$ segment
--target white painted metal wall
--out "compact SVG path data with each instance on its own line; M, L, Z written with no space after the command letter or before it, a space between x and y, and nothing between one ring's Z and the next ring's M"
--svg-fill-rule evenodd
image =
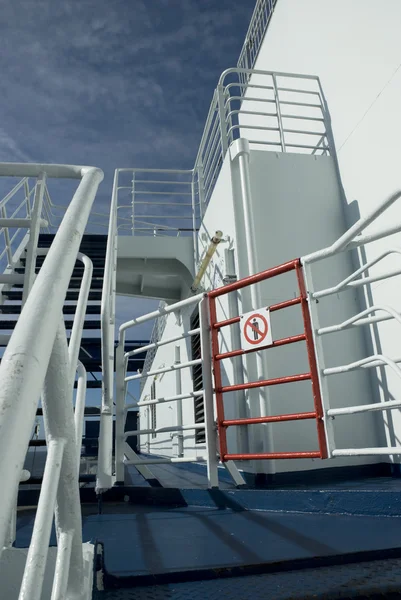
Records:
M382 199L400 186L399 164L401 153L401 112L399 108L401 93L401 39L399 33L401 18L401 3L397 0L384 0L380 3L370 0L339 0L335 2L327 0L278 0L254 68L315 74L320 77L330 112L341 175L346 197L346 218L349 226L358 218L358 212L363 216ZM372 351L394 356L399 353L398 340L392 324L385 322L372 331ZM399 303L399 278L393 278L383 282L376 282L370 288L375 305L383 302L397 307ZM400 397L401 387L398 378L386 369L380 376L382 386L376 386L376 401ZM399 245L399 234L366 247L367 258L371 259L392 244ZM391 446L401 436L401 415L394 410L387 434ZM380 218L377 224L384 227L400 221L400 207L396 204ZM371 274L399 265L399 257L388 257L383 265L371 269Z
M262 270L282 263L307 253L313 248L320 248L339 237L345 230L342 199L333 159L329 157L251 150L250 160L252 209L255 226L254 233L257 251L257 269ZM235 250L237 276L242 277L249 275L245 241L238 165L227 157L208 208L200 234L200 255L206 249L204 233L212 234L216 228L222 229L230 241L220 244L207 275L209 289L221 284L226 273L225 251L229 246ZM272 452L312 450L317 449L316 426L312 421L275 424L269 429L273 436ZM272 415L313 410L310 381L271 388L267 397ZM308 371L304 345L298 344L266 352L266 377L275 377ZM353 402L361 404L372 401L367 373L354 373L346 378L332 378L333 394L338 406ZM340 443L358 447L373 441L379 445L383 442L383 436L372 415L365 415L358 421L344 421L339 432ZM325 348L329 364L340 364L364 355L364 342L361 332L354 331L327 341ZM297 296L296 279L291 273L262 284L261 291L263 305L269 305ZM349 256L343 254L315 268L315 277L318 287L343 278L352 271ZM299 308L295 307L272 315L273 337L277 339L302 332ZM338 322L360 310L355 293L344 300L337 297L323 305L323 318L327 323ZM337 461L324 462L313 460L276 461L275 472L333 466L346 463ZM239 417L240 403L245 401L239 392L225 395L226 419ZM225 384L234 383L233 360L225 360L224 364ZM259 416L257 398L247 396L248 416ZM229 318L227 297L217 299L220 310L219 319ZM249 426L251 451L262 451L254 434L256 426ZM228 350L232 348L231 333L228 328L221 333ZM229 428L228 443L234 449L237 442L235 428ZM250 369L250 379L256 379L252 361L245 364L245 380ZM250 300L244 294L242 299L244 312L251 309ZM370 463L371 459L358 459L351 464ZM266 469L266 463L258 468Z

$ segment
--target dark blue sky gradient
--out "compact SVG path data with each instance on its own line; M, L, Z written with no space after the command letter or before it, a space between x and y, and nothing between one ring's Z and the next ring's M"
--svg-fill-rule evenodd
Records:
M100 200L109 202L113 172L116 167L192 168L214 87L222 70L236 65L255 3L251 0L87 0L81 2L41 0L3 0L1 7L0 30L2 49L0 56L1 113L0 118L0 161L30 161L97 165L104 170L106 177L100 191Z

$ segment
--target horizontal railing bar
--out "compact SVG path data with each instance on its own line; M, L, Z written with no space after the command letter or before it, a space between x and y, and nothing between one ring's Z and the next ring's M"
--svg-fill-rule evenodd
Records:
M215 298L243 288L248 286L274 277L296 269L299 264L299 259L295 259L283 264L266 270L254 275L249 276L231 284L224 286L208 292L208 297Z
M249 354L253 352L261 351L294 343L300 342L306 340L306 334L298 334L300 335L291 336L277 340L273 341L273 343L269 345L253 348L246 350L240 349L220 354L215 355L214 358L216 360L222 360L235 357Z
M252 144L269 145L276 146L280 146L281 148L281 142L277 142L262 140L251 140L250 138L249 143Z
M193 430L204 429L205 427L205 423L192 423L194 424L183 425L179 425L156 428L152 428L140 430L127 431L123 433L125 438L132 436L136 436L148 434L153 433L155 434L160 433L165 433L179 431Z
M393 401L388 401L370 404L340 408L332 409L327 410L326 414L329 416L335 416L367 412L388 410L401 407L401 400L391 400Z
M321 117L313 117L298 115L294 115L282 114L281 116L282 118L286 118L302 120L314 121L321 122L325 122L325 119Z
M372 368L373 364L378 367L377 362L382 363L378 366L389 366L396 375L401 379L401 369L397 365L395 361L383 355L376 354L354 362L346 365L341 365L337 367L333 367L324 369L322 373L327 376L338 374L346 373L355 370L359 368Z
M345 286L340 289L336 291L332 291L333 288L322 290L313 294L313 298L319 298L327 296L344 291L351 288L355 288L367 285L374 282L392 278L401 274L401 269L396 269L391 271L374 276L366 277L348 282Z
M305 130L301 130L289 129L283 128L283 132L286 133L300 134L305 135L309 135L325 137L326 136L326 132L314 132Z
M141 353L150 349L156 348L190 337L196 335L200 333L200 328L195 328L197 329L190 330L179 335L174 337L149 344L125 353L125 358Z
M25 177L19 181L14 187L0 202L0 208L4 207L7 203L19 190L28 180L28 177Z
M305 451L303 452L280 452L272 453L250 454L225 454L223 458L224 461L235 460L233 461L242 460L269 460L292 459L317 458L321 458L320 451Z
M5 228L31 228L32 218L15 218L9 217L11 218L0 218L0 227ZM40 219L40 227L47 227L49 222L44 219Z
M341 327L342 324L338 325L329 326L324 328L317 329L317 335L324 335L330 333L336 332L343 331L351 327L355 327L359 326L370 325L374 323L383 322L389 320L394 319L394 315L386 314L380 317L380 316L365 318L359 320L348 324Z
M276 423L275 422L300 420L313 419L317 418L316 412L307 412L303 413L299 413L289 414L270 416L250 418L237 419L225 420L220 423L223 427L235 426L257 424Z
M160 308L157 310L132 320L124 323L120 326L119 331L120 336L125 331L130 328L148 321L170 313L190 305L197 303L204 297L204 293L201 293L163 308Z
M136 190L136 188L134 194L136 195L154 195L183 196L192 196L192 192L188 192L162 191L156 191Z
M320 97L320 92L316 91L308 90L299 90L291 88L279 87L278 85L277 90L282 91L292 92L308 94L312 95L316 95Z
M141 180L135 179L135 184L142 183L149 184L161 184L184 185L191 185L193 181L184 182L168 180ZM128 189L132 190L132 186L128 187L120 187L117 189Z
M319 108L321 111L322 109L322 105L318 104L317 105L309 103L305 103L294 101L285 100L280 100L280 105L286 105L301 106L315 108Z
M139 402L135 406L141 407L144 406L148 406L161 403L165 403L183 400L203 396L204 392L203 391L199 391L167 397L163 397L155 399Z
M172 214L166 215L161 214L157 215L145 214L139 214L137 215L138 219L144 218L148 219L148 218L173 220L177 219L188 220L192 220L192 215L190 216L184 216Z
M233 82L225 86L225 90L228 90L233 87L238 87L242 88L243 87L248 88L267 89L274 90L273 86L262 85L246 83L242 83L238 81L239 82Z
M273 99L256 98L254 97L231 96L225 103L225 108L227 108L227 105L233 100L240 100L241 102L246 101L255 101L260 102L271 103L276 104L276 101Z
M126 377L125 380L126 382L140 379L152 376L169 372L174 370L179 370L197 365L202 364L202 359L197 359L195 360L189 361L185 363L181 363L173 364L168 367L147 372L148 373L142 373L137 375Z
M364 448L356 449L358 448L344 449L340 449L332 450L332 456L357 456L392 455L401 455L401 446L397 447L389 447L385 448L381 447Z
M124 172L135 173L174 173L187 174L191 174L193 173L193 169L188 170L168 169L161 169L139 168L120 168L116 170L120 173Z
M309 373L300 374L280 377L266 380L262 380L248 383L225 386L215 391L222 393L226 393L231 391L235 391L265 387L303 381L311 379L311 374Z
M239 125L234 125L228 129L228 135L233 131L237 129L245 129L256 130L269 131L278 132L281 130L277 127L259 126L254 126L246 124L237 124Z
M145 205L156 206L154 205L160 206L164 206L183 207L188 206L192 207L192 203L186 202L179 203L177 202L159 202L141 201L135 200L135 205ZM128 207L132 209L132 204Z
M128 460L124 460L124 464L129 465L137 465L158 464L181 463L203 462L207 462L207 457L182 457L160 458L149 458L141 459L137 461Z
M261 112L247 111L240 109L236 109L238 110L231 110L226 116L226 122L228 122L229 117L235 114L242 114L240 115L246 114L250 115L263 116L277 118L277 113L267 113Z
M286 143L285 141L287 147L292 147L309 149L316 150L328 151L330 150L329 146L315 146L303 144L297 144L286 141Z

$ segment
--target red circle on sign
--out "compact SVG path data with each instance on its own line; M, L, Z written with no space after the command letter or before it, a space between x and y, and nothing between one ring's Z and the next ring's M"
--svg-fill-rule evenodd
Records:
M266 338L268 331L268 324L266 318L262 315L257 313L250 316L245 323L244 328L244 336L248 343L255 345L260 344ZM260 330L259 328L255 328L251 322L251 320L259 317L264 325L264 331ZM260 334L260 338L252 340L247 334L247 330L248 326L252 331L256 331Z

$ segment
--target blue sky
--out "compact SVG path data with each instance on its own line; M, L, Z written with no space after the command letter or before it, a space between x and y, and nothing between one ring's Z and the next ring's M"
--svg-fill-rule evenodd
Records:
M213 90L221 71L236 64L256 0L85 0L81 2L41 0L4 0L1 5L0 34L2 49L0 56L1 113L0 118L0 161L23 161L89 164L101 167L107 175L99 193L99 201L109 203L113 170L117 167L135 166L169 168L192 168Z

